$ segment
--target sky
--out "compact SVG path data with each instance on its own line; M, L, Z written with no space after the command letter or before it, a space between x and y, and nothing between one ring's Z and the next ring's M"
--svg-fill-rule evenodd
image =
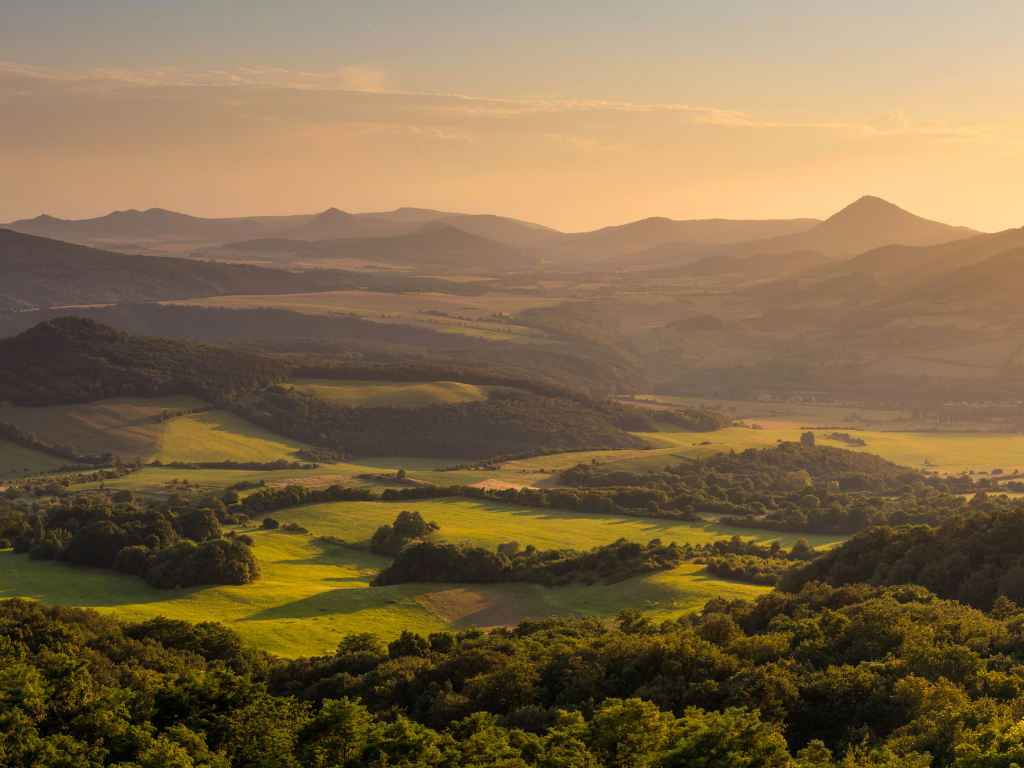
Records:
M1024 224L1024 4L1016 0L857 0L757 0L588 2L469 0L130 0L0 0L0 222L39 215L84 218L130 208L158 207L209 217L309 213L333 206L355 213L411 206L469 213L496 213L575 232L656 215L677 219L826 217L866 193L879 196L925 217L990 232Z

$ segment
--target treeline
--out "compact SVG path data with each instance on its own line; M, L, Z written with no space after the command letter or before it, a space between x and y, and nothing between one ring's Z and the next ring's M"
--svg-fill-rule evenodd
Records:
M27 448L60 458L66 459L85 466L107 466L115 464L124 465L124 460L111 453L106 453L101 455L91 454L81 454L74 446L63 444L48 444L37 439L34 434L25 432L15 425L0 421L0 438Z
M664 410L654 410L653 417L656 422L672 424L696 432L710 432L732 427L732 418L727 414L715 411L705 411L694 409L668 409Z
M288 373L287 364L275 358L196 343L128 334L88 319L63 317L39 325L15 337L0 340L0 400L24 406L39 406L90 402L99 399L134 395L151 397L175 394L186 394L210 401L218 401L284 381Z
M498 545L497 552L476 546L441 542L420 542L410 544L397 553L397 557L374 578L370 586L385 586L412 582L465 583L528 582L552 587L579 584L613 583L654 571L677 567L686 560L687 550L673 543L665 545L657 538L646 545L621 539L614 543L582 552L570 549L540 551L531 544L521 549L518 541Z
M942 597L988 611L1000 596L1024 605L1024 507L983 511L978 504L971 515L956 515L935 528L928 526L874 527L866 530L784 579L780 587L790 592L799 590L809 582L822 582L837 586L859 582L875 585L919 585Z
M997 480L928 476L868 454L829 447L784 443L772 449L752 449L684 463L658 472L639 472L605 469L597 465L579 465L562 473L562 484L609 493L614 498L629 488L645 490L652 496L646 507L653 516L714 516L727 525L776 531L828 534L851 534L871 525L938 524L954 515L1012 507L1015 502L1004 494L990 496L983 489L1000 489Z
M32 515L23 521L23 531L13 539L13 551L27 553L31 559L69 562L75 565L105 568L142 577L155 588L166 589L209 583L247 584L260 578L260 567L248 546L237 537L223 538L218 514L227 520L225 504L209 498L197 505L160 509L135 503L132 491L119 491L110 496L81 494L50 509L46 515Z
M366 456L397 455L435 458L458 455L476 458L534 450L541 447L570 449L598 445L610 449L647 448L648 442L628 432L655 429L652 420L635 408L626 410L620 405L579 393L566 396L546 396L515 389L492 390L485 401L417 408L399 407L346 407L297 390L274 386L263 391L254 403L235 406L235 413L249 421L286 437L345 453Z
M231 460L227 460L215 462L187 462L177 461L165 463L155 459L149 466L189 469L213 469L259 471L268 471L294 469L317 469L320 465L313 463L302 463L295 461L290 462L284 459L279 459L272 462L238 462Z
M68 498L70 486L112 480L127 476L133 471L135 467L117 466L113 468L89 472L75 472L76 466L65 465L57 471L61 473L74 472L74 474L66 474L30 476L17 481L7 481L7 489L4 493L9 500L16 500L26 493L38 498L45 495Z

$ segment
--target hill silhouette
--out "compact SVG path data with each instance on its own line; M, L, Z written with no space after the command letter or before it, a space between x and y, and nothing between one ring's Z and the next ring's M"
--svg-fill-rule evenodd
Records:
M4 226L8 229L27 234L77 242L131 239L157 239L215 241L259 236L260 234L298 226L310 220L310 216L251 217L226 219L200 218L158 208L153 208L143 211L134 209L113 212L105 216L80 220L66 220L47 215L16 221Z
M712 219L679 221L661 217L653 217L621 225L606 227L589 232L566 234L552 240L551 251L562 256L591 259L601 258L642 251L668 243L676 244L682 247L720 245L793 234L805 231L820 223L817 219L769 220L742 220Z
M417 228L417 223L394 222L370 217L359 217L332 207L320 214L304 225L276 233L278 238L311 241L350 238L367 238L392 236L409 232Z
M815 251L831 257L850 256L888 245L929 246L966 238L979 233L968 228L953 226L925 219L877 197L864 196L827 219L804 231L781 236L700 249L695 247L692 241L661 245L635 254L636 263L663 263L669 261L692 261L711 255L750 256L758 254L781 254L802 251Z
M304 258L331 259L355 259L444 269L513 270L538 264L540 259L505 244L469 233L439 222L432 222L412 233L393 237L334 239L309 242L276 238L225 244L225 248L241 252L297 253Z
M319 281L285 271L245 265L233 265L179 258L127 255L0 229L0 310L135 301L183 299L230 293L285 293L323 289Z

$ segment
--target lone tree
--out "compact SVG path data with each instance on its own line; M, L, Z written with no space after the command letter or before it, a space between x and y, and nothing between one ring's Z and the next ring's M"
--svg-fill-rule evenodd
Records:
M801 443L806 446L815 446L815 436L813 432L809 431L802 434L800 438Z

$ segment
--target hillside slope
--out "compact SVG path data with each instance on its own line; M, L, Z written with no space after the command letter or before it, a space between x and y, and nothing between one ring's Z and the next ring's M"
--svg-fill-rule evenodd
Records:
M223 247L239 252L296 253L303 259L356 259L443 269L511 270L539 265L539 259L516 248L437 222L432 222L412 233L393 237L334 239L307 242L277 238L230 243Z
M33 406L82 403L110 397L188 394L208 401L278 383L286 378L288 367L281 361L274 358L192 342L133 335L88 319L64 317L43 323L15 337L0 340L0 402L8 401L16 405Z
M135 301L182 299L230 293L284 293L316 290L321 287L317 281L284 271L246 265L231 265L167 257L125 255L64 242L0 229L0 310Z

